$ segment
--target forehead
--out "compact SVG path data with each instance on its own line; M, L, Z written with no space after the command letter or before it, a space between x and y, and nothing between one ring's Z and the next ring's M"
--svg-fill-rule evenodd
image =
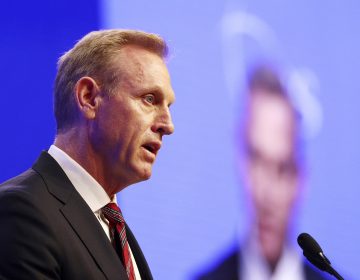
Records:
M149 88L156 88L170 95L174 95L171 85L170 76L166 65L164 59L155 53L137 46L129 45L120 49L114 61L115 65L119 69L121 85L130 88L139 90Z
M117 57L122 65L121 61L125 62L127 64L121 66L126 66L126 68L136 66L140 67L139 66L144 64L148 64L157 63L162 64L166 69L166 66L162 57L155 53L140 46L132 45L125 45L118 51L118 55Z
M249 115L247 126L247 140L249 145L258 152L269 158L280 159L291 157L294 151L295 125L295 121L293 113L290 106L283 98L272 95L259 93L250 98Z

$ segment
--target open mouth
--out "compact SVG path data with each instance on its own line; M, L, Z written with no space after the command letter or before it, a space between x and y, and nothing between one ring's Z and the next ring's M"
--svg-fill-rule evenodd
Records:
M151 143L147 143L141 146L145 149L151 153L155 155L156 155L161 146L161 144L157 142L153 142Z
M143 145L144 148L150 152L154 154L155 154L155 150L152 146L148 145Z

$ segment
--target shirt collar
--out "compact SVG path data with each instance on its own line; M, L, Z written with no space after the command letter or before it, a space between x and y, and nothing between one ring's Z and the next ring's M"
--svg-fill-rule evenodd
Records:
M49 154L56 160L63 170L77 191L85 201L93 212L99 211L103 207L110 202L116 202L116 196L114 195L112 200L108 195L101 185L78 163L62 150L54 145L51 145L48 151Z
M259 245L257 241L257 233L251 235L251 236L247 241L241 248L241 252L240 265L243 269L240 273L244 277L240 279L260 279L283 280L289 279L298 280L304 280L305 278L303 268L303 263L300 256L294 248L290 245L286 244L284 246L282 254L273 274L272 275L265 260L260 251Z

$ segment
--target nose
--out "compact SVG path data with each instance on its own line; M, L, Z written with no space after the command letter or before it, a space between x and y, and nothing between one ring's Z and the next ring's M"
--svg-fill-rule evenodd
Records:
M169 135L173 133L174 131L174 125L172 121L172 117L170 111L168 107L166 107L166 109L160 114L159 115L157 119L154 123L152 127L152 131L156 133L158 133L162 136L165 135Z

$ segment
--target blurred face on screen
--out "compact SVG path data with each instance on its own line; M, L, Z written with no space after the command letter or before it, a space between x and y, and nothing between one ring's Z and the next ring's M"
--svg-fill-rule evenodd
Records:
M246 181L254 212L254 226L258 235L260 247L264 256L270 264L275 264L281 254L283 245L286 238L287 229L292 207L296 194L298 180L297 169L297 164L295 160L294 147L295 120L289 104L281 97L273 94L267 94L259 90L258 92L253 93L249 106L249 113L246 134L246 155L245 159L246 169Z

